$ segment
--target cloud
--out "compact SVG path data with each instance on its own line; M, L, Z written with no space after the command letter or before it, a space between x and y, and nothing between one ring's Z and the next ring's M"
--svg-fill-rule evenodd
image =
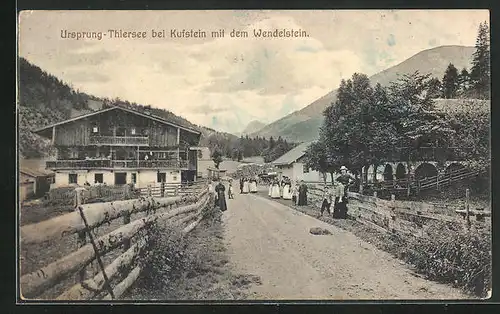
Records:
M108 82L112 79L109 76L101 73L85 71L70 71L69 76L73 77L73 82L80 82L78 83L87 82L94 82L103 83Z
M431 11L416 10L386 11L292 11L162 11L84 12L39 12L23 17L20 32L20 54L38 66L82 91L98 96L123 99L166 109L184 117L195 123L230 132L242 131L251 120L270 122L305 106L338 86L342 78L349 78L355 71L371 75L390 67L435 44L447 45L454 44L474 45L478 23L488 19L488 11L453 10ZM111 29L140 30L182 28L203 29L207 31L225 29L227 35L231 29L244 30L282 28L305 29L311 37L284 39L231 38L181 39L75 41L61 40L58 36L62 28L70 30L104 30Z

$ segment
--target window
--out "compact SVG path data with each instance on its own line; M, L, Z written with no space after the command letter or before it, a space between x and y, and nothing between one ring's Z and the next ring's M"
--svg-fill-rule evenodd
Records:
M303 165L303 173L308 173L309 171L309 167L307 165Z
M134 135L136 135L136 129L134 128L131 129L131 134Z
M95 126L93 128L93 133L98 133L98 128L99 127Z
M69 152L69 158L71 159L75 159L79 157L79 153L78 150L74 149L71 149Z
M162 173L158 172L157 175L157 181L158 183L163 182L167 181L166 180L166 173Z
M122 185L126 184L126 177L127 173L115 173L115 185Z
M77 174L69 174L69 184L77 184Z
M137 179L137 175L136 173L132 173L131 176L131 182L134 184L136 184Z
M103 174L101 173L97 173L95 174L94 183L103 183Z

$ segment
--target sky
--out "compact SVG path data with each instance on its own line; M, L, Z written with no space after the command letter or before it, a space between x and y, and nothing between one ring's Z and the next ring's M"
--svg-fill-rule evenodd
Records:
M79 90L100 97L115 98L166 109L197 124L232 133L240 132L253 120L269 123L306 106L338 86L341 80L349 78L356 72L372 75L402 62L420 51L444 45L474 46L479 23L489 20L489 12L485 10L327 10L281 11L23 11L19 18L19 55ZM307 37L285 38L254 38L253 29L273 30L289 29L306 31ZM171 38L171 30L204 30L207 34L207 38ZM74 32L101 32L108 35L98 38L85 39L63 38L61 31ZM146 32L146 38L110 38L109 29L128 31ZM248 38L230 37L231 30L248 31ZM152 30L165 32L165 38L152 38ZM211 31L225 30L225 37L212 37Z

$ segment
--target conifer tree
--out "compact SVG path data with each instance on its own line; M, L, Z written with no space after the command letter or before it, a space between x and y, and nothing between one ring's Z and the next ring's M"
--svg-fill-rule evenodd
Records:
M473 96L483 99L489 99L490 85L490 41L489 28L486 22L480 24L476 41L475 50L473 57L472 66L470 74L470 82Z

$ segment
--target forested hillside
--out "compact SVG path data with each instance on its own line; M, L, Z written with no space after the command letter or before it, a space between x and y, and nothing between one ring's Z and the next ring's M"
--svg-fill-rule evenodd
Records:
M139 111L150 110L152 114L163 117L178 124L199 130L203 133L200 146L207 146L213 151L217 147L227 150L228 143L238 141L238 137L231 134L219 132L215 130L196 125L183 118L178 116L167 110L142 105L118 99L99 98L80 92L61 80L30 63L25 58L19 58L19 105L18 109L19 117L19 152L22 157L29 158L37 158L51 156L54 152L50 142L31 132L35 129L46 125L59 122L79 114L83 114L92 110L97 110L104 106L115 105L128 107Z

